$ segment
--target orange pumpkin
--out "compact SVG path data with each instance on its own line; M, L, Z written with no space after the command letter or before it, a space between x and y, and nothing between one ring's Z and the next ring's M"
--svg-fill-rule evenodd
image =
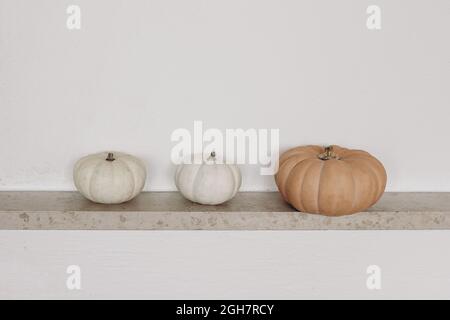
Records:
M334 216L350 214L365 210L377 202L385 190L387 176L383 165L374 157L365 151L348 149L337 146L330 146L325 148L320 146L302 146L289 150L280 156L279 171L275 176L277 186L284 199L299 211Z

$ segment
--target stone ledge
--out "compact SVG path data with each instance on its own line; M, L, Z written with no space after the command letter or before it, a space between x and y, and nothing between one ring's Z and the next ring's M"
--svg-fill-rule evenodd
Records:
M76 192L0 192L0 230L443 230L450 229L450 193L386 193L376 205L365 212L343 217L327 217L297 212L283 201L278 192L241 192L230 202L217 206L206 206L195 204L185 199L178 192L148 192L127 203L119 205L103 205L90 202Z

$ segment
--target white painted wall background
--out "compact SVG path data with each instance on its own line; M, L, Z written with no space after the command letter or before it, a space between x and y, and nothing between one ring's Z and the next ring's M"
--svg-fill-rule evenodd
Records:
M325 0L150 0L69 0L0 0L0 190L55 190L72 189L71 168L78 157L101 150L117 149L136 154L149 162L149 190L173 190L173 167L170 162L171 134L178 127L192 128L194 120L202 120L208 128L280 128L282 150L301 144L337 144L366 149L383 161L389 174L388 190L397 191L450 191L449 148L450 65L449 18L450 1L400 0L393 1ZM275 188L272 177L261 177L257 167L245 167L243 190L268 190ZM82 12L82 30L69 32L66 27L66 8L71 4L80 5ZM371 31L366 28L366 7L373 3L382 8L382 31Z
M111 231L0 231L0 299L32 298L97 299L341 299L450 299L450 260L448 255L449 231L424 231L404 232L382 231L305 231L193 232L189 231L135 232ZM370 265L378 265L381 270L381 290L369 290L365 284L369 275L365 272ZM78 265L81 269L81 290L67 290L67 266Z

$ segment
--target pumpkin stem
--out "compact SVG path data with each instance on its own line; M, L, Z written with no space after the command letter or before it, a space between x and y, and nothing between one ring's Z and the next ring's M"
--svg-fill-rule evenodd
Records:
M339 160L339 158L337 154L333 151L333 146L328 146L326 147L325 148L325 152L318 155L318 158L322 160L327 160L334 159Z
M108 155L106 159L106 161L110 161L111 162L115 160L114 155L113 153L108 153Z
M209 161L213 161L215 164L216 160L216 152L214 151L213 150L207 160Z

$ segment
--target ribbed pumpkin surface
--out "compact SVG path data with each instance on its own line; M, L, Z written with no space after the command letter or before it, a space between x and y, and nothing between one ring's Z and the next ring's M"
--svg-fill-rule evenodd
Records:
M385 190L387 176L383 165L374 157L367 152L359 150L353 150L336 146L326 148L319 146L301 146L289 150L280 156L279 170L275 177L276 183L284 199L299 211L334 216L350 214L363 211L377 202Z

